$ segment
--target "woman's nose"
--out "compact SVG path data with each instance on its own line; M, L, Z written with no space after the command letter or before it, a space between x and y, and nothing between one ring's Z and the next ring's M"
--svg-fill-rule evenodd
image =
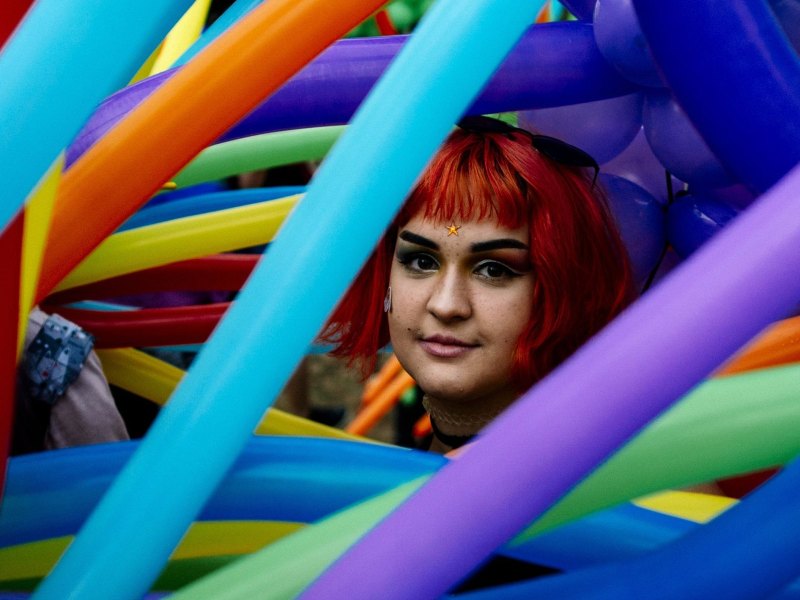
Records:
M428 311L442 321L461 320L468 318L471 314L471 305L469 297L467 282L462 279L456 271L444 271L439 277L428 300L427 307Z

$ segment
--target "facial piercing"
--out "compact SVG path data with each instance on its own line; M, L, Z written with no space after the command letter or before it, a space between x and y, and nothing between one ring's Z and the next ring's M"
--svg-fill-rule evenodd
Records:
M386 313L390 312L392 305L392 291L390 285L387 289L386 295L384 299L383 306L385 314Z
M458 226L453 223L449 226L447 226L448 232L448 237L452 235L454 235L459 236L458 231L461 227L462 226Z

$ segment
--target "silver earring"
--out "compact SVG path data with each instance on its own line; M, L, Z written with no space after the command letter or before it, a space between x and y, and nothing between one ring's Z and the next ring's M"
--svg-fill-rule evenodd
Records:
M392 305L392 291L390 285L387 289L386 295L384 299L383 306L385 314L386 313L390 312Z

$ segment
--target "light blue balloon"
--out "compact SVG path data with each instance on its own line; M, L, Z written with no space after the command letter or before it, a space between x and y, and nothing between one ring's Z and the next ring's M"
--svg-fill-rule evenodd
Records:
M298 205L230 311L226 315L140 446L37 594L37 598L104 598L110 588L118 598L143 596L173 550L242 449L266 408L273 402L329 314L378 241L429 159L541 7L542 2L487 0L440 0L427 15L414 35L359 110L352 124L316 175L304 200Z
M5 226L58 155L68 144L100 101L125 85L182 14L191 4L191 0L123 0L116 2L101 0L37 0L0 55L0 163L3 169L4 198L0 205L0 231Z
M175 219L209 213L210 212L245 206L304 193L306 186L280 186L271 188L257 188L200 194L143 208L133 215L122 225L118 228L119 232Z
M231 6L204 31L201 35L178 59L171 67L178 67L184 65L192 58L212 42L223 32L264 0L236 0Z

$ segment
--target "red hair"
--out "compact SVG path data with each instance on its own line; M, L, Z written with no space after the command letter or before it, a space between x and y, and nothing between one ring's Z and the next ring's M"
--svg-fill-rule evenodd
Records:
M456 129L438 152L333 314L319 339L335 345L332 355L349 358L349 364L360 363L365 378L374 368L377 352L389 342L388 324L383 309L397 232L417 213L437 223L490 219L512 229L529 224L531 261L534 268L533 317L516 345L513 378L521 392L547 374L615 316L632 300L634 294L629 260L604 199L584 171L554 162L534 149L526 133L476 133Z

